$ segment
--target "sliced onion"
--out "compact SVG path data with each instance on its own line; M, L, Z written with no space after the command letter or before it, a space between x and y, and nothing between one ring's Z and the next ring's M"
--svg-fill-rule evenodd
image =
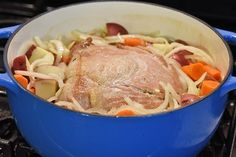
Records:
M51 76L40 73L33 72L31 71L32 72L29 71L15 70L15 74L19 74L24 76L28 76L35 77L42 79L55 79Z
M32 62L29 68L29 71L33 71L35 67L43 65L52 65L54 61L54 57L53 54L49 53L47 54L43 57L34 61L33 64Z
M77 106L80 111L86 111L84 109L78 101L72 96L71 99L73 103Z
M156 43L152 44L154 49L158 50L162 53L159 53L163 56L164 55L171 50L171 48L169 44L161 44L163 43L159 44Z
M46 100L49 102L50 102L54 101L58 99L56 96L52 96L54 97L50 97L50 98Z
M59 97L61 94L64 87L64 86L60 88L59 88L55 95L57 97Z
M62 53L63 53L65 49L62 42L59 40L50 40L50 43L54 44L55 48L56 48L57 52L58 55L62 55Z
M38 46L44 49L48 49L47 45L43 42L42 41L37 35L36 37L35 35L34 40L37 45Z
M99 108L93 107L95 108L90 108L85 111L87 113L91 113L95 114L93 113L104 115L115 115L113 114L108 114L108 111L105 110L101 108Z
M54 46L51 42L48 42L48 50L53 53L57 55L57 51Z
M180 106L175 98L174 100L173 98L174 105L174 109L181 107Z
M133 101L128 97L127 97L123 99L125 100L125 101L132 109L133 110L136 112L141 113L145 113L146 112L145 109L142 104L139 103L135 101Z
M59 75L51 74L47 75L40 73L33 72L27 71L15 70L15 74L19 74L25 76L36 77L42 79L46 79L55 80L57 81L60 88L61 88L65 85L64 84L63 80L59 77L57 76Z
M155 109L151 109L153 110L153 113L155 113L163 111L165 108L166 110L167 105L168 107L169 99L169 92L165 85L160 82L160 84L165 91L165 98L162 104L160 104L160 106Z
M65 108L69 109L77 111L80 111L76 105L71 102L65 101L60 101L53 103L61 107L67 107Z
M180 102L180 97L178 93L177 95L177 93L170 83L167 83L167 87L166 87L171 94L174 98L175 99L179 102Z
M34 87L35 80L34 82L34 80L30 80L29 84L28 84L26 89L29 90L33 87Z
M72 41L67 47L69 50L73 47L76 42L74 41Z
M103 38L96 36L89 35L81 32L77 30L76 31L72 31L72 34L79 40L85 40L90 37L91 39L92 37L92 43L96 45L108 45L108 44Z
M198 95L199 93L199 89L197 88L195 83L181 70L182 69L176 68L177 72L180 74L180 78L181 77L186 81L188 86L188 90L187 93L192 94Z
M200 84L204 79L205 81L206 75L207 77L207 72L206 72L202 74L200 78L196 81L194 82L196 86Z

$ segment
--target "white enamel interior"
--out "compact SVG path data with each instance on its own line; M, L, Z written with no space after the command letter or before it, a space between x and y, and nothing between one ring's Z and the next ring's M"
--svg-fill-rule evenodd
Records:
M79 4L62 8L43 15L26 24L14 37L9 45L8 54L8 63L11 64L13 58L14 58L21 53L23 53L25 48L21 45L27 41L32 40L32 37L37 36L51 38L67 33L75 28L84 31L88 31L101 26L108 22L115 22L120 24L127 28L130 33L148 33L160 31L160 35L168 36L183 40L187 42L207 49L214 58L217 64L217 66L222 72L225 75L229 66L229 55L226 46L217 34L207 26L196 19L177 11L161 7L161 6L132 2L114 2L98 2Z

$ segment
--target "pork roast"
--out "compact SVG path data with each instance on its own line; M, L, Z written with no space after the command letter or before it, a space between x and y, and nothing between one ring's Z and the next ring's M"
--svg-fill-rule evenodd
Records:
M183 86L175 69L172 65L169 65L163 57L159 55L151 53L147 50L140 47L133 47L123 46L119 47L110 45L104 46L91 45L83 46L76 45L73 49L73 57L68 66L66 73L67 79L59 99L62 100L70 101L73 96L81 105L85 109L93 107L101 107L104 109L109 110L113 107L118 107L122 105L126 105L124 98L128 97L134 101L144 105L145 108L156 108L164 101L164 92L160 82L166 83L170 83L176 92L180 94L184 92Z

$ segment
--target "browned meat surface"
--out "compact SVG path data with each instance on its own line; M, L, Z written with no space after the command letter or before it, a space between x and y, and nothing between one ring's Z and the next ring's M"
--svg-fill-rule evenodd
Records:
M163 102L164 96L163 90L159 83L160 81L164 83L170 83L178 93L183 93L183 87L180 81L177 73L173 67L167 63L163 57L155 55L144 49L136 47L124 47L118 48L115 46L99 46L91 45L87 47L76 46L79 48L77 49L73 48L74 53L74 57L68 67L67 74L68 79L59 100L70 100L72 95L85 109L92 107L98 106L108 110L112 107L117 107L126 103L123 98L127 97L139 103L144 105L145 108L156 108Z

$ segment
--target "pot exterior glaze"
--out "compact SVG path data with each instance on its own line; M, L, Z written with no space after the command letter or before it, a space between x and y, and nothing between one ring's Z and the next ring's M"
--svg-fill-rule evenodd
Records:
M0 74L0 85L6 88L11 109L17 125L23 136L32 147L41 155L45 157L132 157L188 157L197 155L208 142L217 127L226 106L227 96L227 92L236 88L236 79L231 76L232 63L231 54L227 46L220 36L208 26L200 21L180 12L154 5L132 2L95 2L70 6L56 10L40 16L20 27L14 34L9 41L5 53L5 65L7 70L7 74ZM169 112L152 115L133 117L114 117L90 115L78 112L71 111L58 107L39 98L33 95L21 87L14 79L9 69L12 63L12 59L18 55L24 53L26 45L22 44L31 40L33 36L38 35L45 36L45 38L51 38L61 33L61 34L79 27L83 32L99 26L107 22L116 22L122 24L131 32L152 32L156 30L160 30L162 35L172 36L186 41L194 45L204 45L211 54L215 61L220 64L217 66L222 72L225 77L220 87L205 98L189 106ZM93 10L93 13L86 11Z
M217 126L225 108L226 96L220 96L220 91L215 92L208 97L194 105L175 111L151 116L122 118L87 115L66 110L57 107L30 95L27 91L20 89L21 92L16 93L8 91L8 96L16 123L23 136L38 153L45 157L68 157L73 156L84 157L99 156L128 157L132 156L143 157L155 157L159 156L168 157L185 157L195 156L207 143Z

